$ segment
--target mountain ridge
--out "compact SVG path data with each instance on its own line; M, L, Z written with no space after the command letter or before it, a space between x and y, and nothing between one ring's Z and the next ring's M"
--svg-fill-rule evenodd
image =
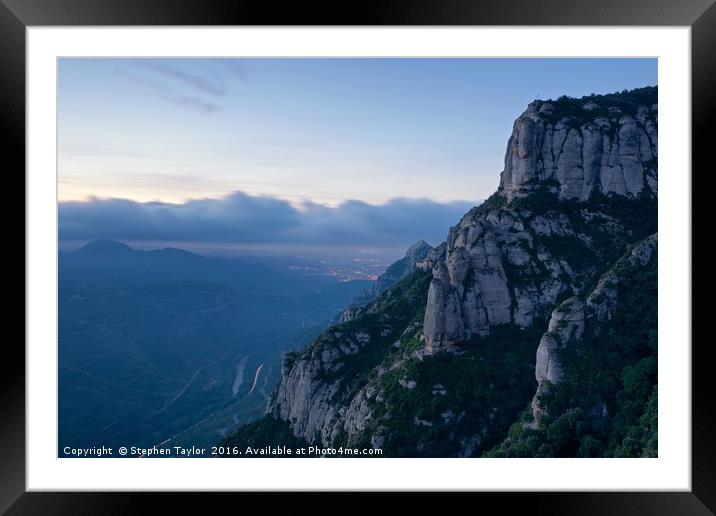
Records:
M444 242L434 248L422 239L408 247L404 256L391 264L386 269L376 280L372 287L354 300L340 315L337 322L342 323L350 321L361 314L364 308L381 294L414 272L418 269L425 269L439 257L445 246Z
M329 329L306 350L286 358L281 381L267 409L267 419L286 422L295 437L315 444L385 447L389 456L477 456L494 452L495 456L581 456L656 453L652 434L646 431L642 449L624 443L634 423L650 405L650 385L655 389L655 348L637 339L656 333L654 317L622 321L623 327L612 327L611 320L598 318L609 309L595 299L618 299L611 294L638 276L641 290L655 293L655 275L642 272L656 268L658 185L658 104L643 105L659 95L655 86L618 94L532 102L513 125L497 192L451 227L428 272L416 271L382 293L348 320ZM600 331L630 345L612 350L619 358L603 363L608 386L593 384L580 364L580 353L590 351ZM620 309L626 313L640 312L636 297L621 293ZM649 255L646 261L628 268L623 260L630 253ZM566 389L573 393L574 405L549 400ZM413 314L407 318L394 311L397 302ZM580 393L580 382L593 386L590 392ZM234 441L252 437L249 427ZM656 299L639 299L640 303L655 304ZM576 371L579 381L564 371Z

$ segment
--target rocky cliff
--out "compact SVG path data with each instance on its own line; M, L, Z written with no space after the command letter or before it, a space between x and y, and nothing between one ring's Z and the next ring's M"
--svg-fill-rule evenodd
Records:
M529 194L534 188L547 184L562 199L588 200L594 193L613 194L634 197L646 190L655 194L657 189L658 107L655 99L637 98L635 102L645 102L650 105L623 105L626 96L619 102L611 102L609 96L598 99L584 99L576 103L572 101L553 102L533 101L515 122L507 146L503 171L500 177L500 191L508 199Z
M449 232L445 259L437 264L429 292L424 329L429 352L439 351L474 335L485 335L496 325L511 323L526 328L538 317L546 317L560 296L577 293L610 252L596 233L608 231L609 239L619 241L621 250L630 238L630 228L615 216L608 199L650 201L657 197L657 117L656 90L638 95L629 95L650 105L628 104L622 99L613 106L608 106L609 98L535 102L515 121L513 132L508 141L505 162L498 191L488 203L472 210ZM578 250L594 258L587 263L569 254ZM572 240L575 250L564 249L558 244Z
M515 122L497 192L481 205L471 209L448 233L446 242L434 249L422 244L415 246L389 276L392 284L338 325L329 329L308 349L286 356L281 381L269 405L267 420L284 422L295 437L321 445L383 447L391 456L587 456L655 454L655 345L657 182L657 89L644 88L616 94L533 102Z

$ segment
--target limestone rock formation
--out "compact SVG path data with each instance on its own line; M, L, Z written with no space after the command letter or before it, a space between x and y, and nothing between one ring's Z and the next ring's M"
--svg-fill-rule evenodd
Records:
M656 193L657 185L656 161L658 153L658 107L639 106L634 114L602 113L599 105L591 101L583 105L584 112L580 117L561 116L560 109L549 103L534 100L514 123L512 134L509 139L500 181L500 191L508 200L528 194L536 187L548 183L561 199L588 200L594 193L615 194L635 197L646 189Z
M600 329L599 324L612 318L619 305L619 287L624 278L628 278L635 270L648 264L657 253L658 245L658 234L653 234L633 246L623 258L601 276L596 286L583 302L575 295L562 303L552 312L547 331L543 336L536 353L535 377L539 385L531 404L533 415L533 427L547 411L541 399L543 395L549 392L550 387L563 381L563 370L558 351L571 343L577 345L587 330L599 335Z
M542 337L536 353L535 377L538 383L537 391L532 402L533 415L536 422L546 412L541 402L541 396L549 391L550 386L561 381L563 377L563 368L559 356L559 348L565 346L572 340L577 341L583 337L585 326L585 305L578 297L574 296L561 303L552 313L547 332Z
M509 323L524 327L530 326L536 318L546 318L560 296L579 293L585 273L577 256L569 256L582 245L600 261L596 238L589 234L595 228L609 230L616 241L621 230L619 223L591 205L594 198L655 199L657 194L657 107L638 106L631 115L612 111L591 101L579 116L562 116L560 103L534 101L516 121L508 143L504 169L497 194L484 205L471 210L449 231L444 258L436 263L429 293L424 325L427 353L449 350L462 340L489 334L491 327ZM585 206L575 216L567 217L558 204L568 201ZM569 239L574 242L572 251L556 244ZM551 202L556 204L552 210L543 207Z
M505 210L486 213L474 208L449 232L445 257L433 267L434 278L430 286L424 324L424 331L428 351L432 353L449 348L458 342L476 335L487 335L492 326L513 322L522 327L529 326L536 315L543 315L546 307L554 305L557 297L569 288L569 278L574 274L568 263L559 262L540 241L542 237L556 235L573 235L574 231L565 218L559 216L539 217L529 220L517 211ZM525 279L520 285L510 282L510 276L514 270Z

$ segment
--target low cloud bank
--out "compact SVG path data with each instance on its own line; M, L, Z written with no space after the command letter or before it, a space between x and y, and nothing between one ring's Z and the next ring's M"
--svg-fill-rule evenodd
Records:
M237 191L224 198L193 200L180 205L157 202L141 203L123 199L92 199L86 202L64 202L59 205L59 236L61 241L81 241L102 238L132 241L183 241L250 244L276 244L293 243L327 245L407 245L421 238L435 245L445 239L449 227L457 223L464 213L476 203L460 202L441 203L425 199L411 199L397 198L379 206L353 200L331 207L305 201L300 209L281 199L264 196L253 196Z

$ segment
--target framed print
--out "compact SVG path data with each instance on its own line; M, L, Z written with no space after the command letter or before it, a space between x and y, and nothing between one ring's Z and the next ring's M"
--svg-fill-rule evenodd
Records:
M510 507L548 512L709 514L715 506L708 346L691 337L691 168L704 159L712 129L716 8L709 2L622 2L617 7L545 1L527 10L501 3L410 4L361 12L353 19L311 10L268 12L253 6L180 2L129 8L123 4L2 0L3 119L8 127L5 154L16 158L13 190L24 189L25 228L7 262L14 270L25 264L24 347L9 339L3 390L3 508L8 513L127 512L144 506L147 495L105 492L389 491L530 492L518 498L499 494ZM6 203L8 221L21 208Z

